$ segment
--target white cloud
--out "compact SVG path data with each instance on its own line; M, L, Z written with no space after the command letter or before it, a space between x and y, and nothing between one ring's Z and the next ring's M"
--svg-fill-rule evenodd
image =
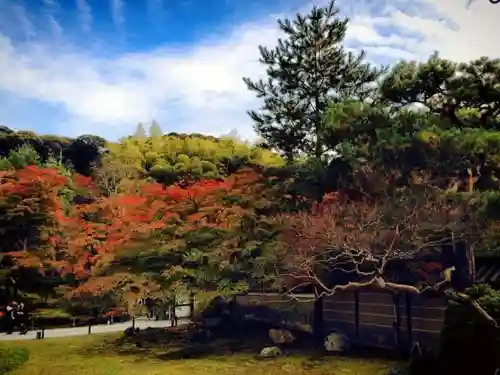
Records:
M45 13L53 35L57 38L61 37L63 33L63 29L61 25L57 20L56 15L61 9L58 2L55 0L43 0L45 7Z
M87 33L91 31L91 27L93 18L92 13L92 9L86 0L76 0L76 6L79 13L79 16L81 24L82 30Z
M124 6L125 5L124 0L110 0L111 13L112 15L113 22L118 29L120 29L122 25L125 21L123 14L123 10Z
M25 39L29 40L36 36L36 31L34 23L26 12L25 8L22 3L12 5L12 10L19 24L21 31L24 35Z
M380 1L382 8L378 15L364 14L361 6L360 12L353 14L351 25L348 31L349 38L365 44L372 44L372 53L377 53L376 47L380 47L380 54L384 55L387 51L386 47L390 45L393 56L399 50L401 54L400 58L411 58L420 59L425 58L434 51L439 51L442 57L448 58L456 61L466 61L483 56L500 57L500 44L496 43L494 27L500 18L500 5L491 4L488 0L475 0L467 7L468 0L420 0L414 1L410 4L404 4L397 0ZM384 34L380 33L381 28L385 30Z
M195 44L179 49L164 47L141 53L120 54L110 58L104 58L75 47L55 45L53 41L40 41L19 45L6 36L0 36L0 88L19 96L38 100L55 106L62 105L69 118L58 131L66 134L95 133L116 138L130 132L138 121L158 120L166 131L192 131L216 134L224 134L235 128L243 138L252 137L251 123L245 110L258 107L259 103L242 82L242 76L259 77L264 71L258 61L258 44L273 44L279 35L275 15L266 18L236 26L224 35L211 35ZM500 18L500 5L491 5L488 0L475 0L468 9L458 0L416 0L408 7L407 1L395 0L357 1L339 0L338 4L351 19L347 40L351 47L365 47L371 60L424 59L435 50L440 51L443 57L464 61L482 56L500 57L500 45L496 42L491 28ZM92 23L91 9L84 0L77 0L83 27ZM123 0L111 0L115 25L123 25Z

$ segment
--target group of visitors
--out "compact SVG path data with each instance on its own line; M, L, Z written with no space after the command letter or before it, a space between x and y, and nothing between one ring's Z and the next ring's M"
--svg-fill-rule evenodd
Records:
M12 334L17 328L20 334L25 334L28 332L27 325L27 316L24 310L24 302L10 301L6 307L3 316L4 323L5 329L7 334Z

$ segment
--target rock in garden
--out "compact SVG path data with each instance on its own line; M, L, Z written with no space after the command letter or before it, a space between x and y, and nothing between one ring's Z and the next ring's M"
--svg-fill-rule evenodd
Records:
M203 328L196 328L198 329L194 329L190 330L187 336L189 341L199 342L203 342L208 340L212 337L212 333L210 330Z
M325 339L324 344L324 346L326 351L331 352L342 352L348 350L350 347L350 343L348 337L343 334L337 332L329 334Z
M127 327L129 328L125 329L124 334L126 337L130 337L134 335L135 333L135 329L132 327Z
M208 328L214 328L220 326L222 323L222 319L217 317L208 317L202 319L202 326Z
M287 344L292 343L295 339L295 338L291 332L287 330L277 329L270 329L269 332L269 336L274 344Z
M275 346L271 347L266 347L262 349L259 356L263 358L271 358L276 357L281 355L281 349L278 347Z

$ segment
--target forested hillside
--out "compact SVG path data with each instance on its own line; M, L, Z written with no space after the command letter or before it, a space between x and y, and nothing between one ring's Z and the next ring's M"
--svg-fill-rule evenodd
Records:
M235 294L258 284L280 291L312 286L317 293L333 292L325 274L349 262L369 268L343 269L358 276L356 283L387 283L386 265L391 259L412 258L432 248L465 242L478 254L494 254L498 248L500 220L500 59L483 58L468 62L449 61L435 54L423 62L403 61L386 70L370 65L363 54L354 55L341 48L349 22L339 18L333 5L279 23L285 37L275 49L261 47L261 62L267 69L268 79L257 81L245 77L244 83L263 100L262 108L248 112L263 143L258 147L227 137L216 138L195 134L165 134L156 122L146 131L141 124L135 134L113 144L91 134L72 139L1 129L0 244L4 301L16 293L32 299L50 301L67 310L104 304L132 308L139 295L167 297L180 292ZM416 292L432 283L427 273L416 269L412 286ZM391 288L409 288L393 280Z

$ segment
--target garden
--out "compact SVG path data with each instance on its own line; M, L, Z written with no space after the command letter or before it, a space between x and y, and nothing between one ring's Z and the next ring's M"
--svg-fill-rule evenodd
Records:
M44 341L31 341L27 343L21 343L9 344L9 351L15 351L21 348L29 353L29 359L26 364L21 364L24 352L19 352L19 367L11 373L15 375L68 375L77 373L84 375L153 375L167 373L177 375L191 374L198 375L204 374L208 375L217 374L225 375L270 374L292 374L296 375L307 374L318 375L331 374L384 375L393 363L379 359L359 360L337 358L325 359L312 358L305 355L295 355L263 361L248 353L215 354L201 358L176 360L167 360L162 357L169 348L162 348L158 351L134 349L127 353L121 353L112 345L116 337L104 337L100 335L73 338L61 338ZM5 351L6 345L0 344L1 349Z

